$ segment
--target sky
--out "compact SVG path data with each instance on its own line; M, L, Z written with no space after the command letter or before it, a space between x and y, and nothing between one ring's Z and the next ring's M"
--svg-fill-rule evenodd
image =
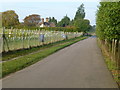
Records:
M38 14L42 17L40 18L53 17L54 17L59 21L66 15L72 19L74 18L76 12L78 7L83 3L84 5L86 14L85 19L89 19L91 24L91 25L95 25L95 16L97 9L98 4L99 6L99 1L95 0L89 0L89 2L86 0L84 0L84 3L83 0L3 0L1 3L2 8L0 8L0 12L1 11L13 10L18 14L20 22L23 22L23 19L27 16L33 14Z

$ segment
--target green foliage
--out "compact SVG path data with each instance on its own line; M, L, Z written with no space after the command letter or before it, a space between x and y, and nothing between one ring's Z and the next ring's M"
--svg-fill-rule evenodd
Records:
M73 19L71 20L69 25L72 26L74 26L74 20Z
M65 27L69 25L70 23L70 19L67 15L65 16L64 17L60 22L58 22L57 26L60 27Z
M50 16L49 18L49 22L53 22L56 26L57 24L57 18L56 20L53 16L52 19Z
M85 33L89 31L91 27L90 24L89 20L83 19L79 19L74 21L74 26L77 27L79 32L84 32Z
M94 24L93 27L92 25L89 31L89 33L95 33L96 27Z
M69 27L70 31L72 31L70 30L75 31L82 32L86 33L87 32L91 29L90 21L86 19L85 18L84 20L85 16L84 4L81 4L78 8L77 12L76 10L76 16L75 14L74 20L69 21L71 20L70 19L67 15L59 22L58 22L57 26L60 27ZM72 30L72 29L73 29L75 30Z
M19 24L19 22L18 15L14 12L16 11L11 10L7 10L9 11L2 12L2 26L5 27L9 28Z
M58 31L71 32L78 32L78 29L75 27L33 27L35 26L31 27L27 26L21 27L22 26L18 26L13 28L14 29L18 29L31 30L44 30L48 31L46 30L51 31Z
M44 30L45 29L45 30L54 31L58 31L71 32L77 32L78 30L74 27L44 27L44 28L40 28Z
M99 38L103 40L106 39L110 40L115 39L120 39L120 2L101 2L99 8L98 12L97 10L96 25L97 23L96 29L96 33Z
M24 24L27 26L38 26L36 25L40 22L41 18L40 20L40 15L34 14L27 16L24 18Z
M84 20L85 16L84 4L81 4L79 8L78 6L78 11L77 9L76 14L73 21L70 23L74 23L72 24L77 28L79 32L84 32L85 33L89 31L91 27L90 22L89 20L85 19Z
M85 15L84 4L81 4L78 8L78 9L75 16L74 20L83 19L85 18Z

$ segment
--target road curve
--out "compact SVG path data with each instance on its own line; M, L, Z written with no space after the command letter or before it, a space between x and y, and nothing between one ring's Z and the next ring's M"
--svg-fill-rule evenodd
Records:
M3 88L117 88L117 85L113 79L111 74L108 70L100 50L97 45L96 38L92 37L89 38L85 40L81 41L80 41L55 53L47 57L35 64L30 66L7 77L3 79Z

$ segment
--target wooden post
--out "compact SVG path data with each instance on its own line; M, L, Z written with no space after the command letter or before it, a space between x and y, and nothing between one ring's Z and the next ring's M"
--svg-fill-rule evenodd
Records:
M16 29L13 29L13 43L14 45L13 50L17 49L16 48L16 44L15 46L16 42L15 39L16 41Z
M24 30L22 30L22 49L24 49Z
M31 49L31 42L30 44L31 36L31 30L29 30L29 46Z
M5 50L4 39L4 33L5 35L4 30L4 26L2 29L2 36L3 46L2 44L3 49L2 52L6 51Z
M117 47L117 40L115 40L114 47L114 56L113 54L114 58L114 61L116 65L117 68L117 54L116 56L117 52L116 54L117 50L115 49L117 49L116 45Z
M114 38L112 41L112 52L111 59L113 60L114 48Z
M120 41L119 39L118 46L118 78L120 78ZM120 81L119 84L120 86Z
M27 34L28 42L28 50L30 48L30 44L29 35L30 32L29 29L27 33L29 34Z
M38 39L39 43L39 47L41 45L40 38L40 34L41 30L39 30L39 35Z
M8 50L9 52L10 49L7 37L6 36L5 29L6 31L5 27L3 31L4 35L3 33L3 39L4 43L3 43L4 45L6 41L6 47ZM6 51L6 50L5 49L5 51Z
M2 45L1 49L2 47L1 51L4 52L4 43L3 39L4 41L3 37L4 33L3 31L4 29L2 27L1 36L1 43L2 41L1 45L2 43L1 47Z
M16 31L16 39L18 43L18 36L19 38L18 32L18 28ZM20 48L19 47L18 45L16 49Z

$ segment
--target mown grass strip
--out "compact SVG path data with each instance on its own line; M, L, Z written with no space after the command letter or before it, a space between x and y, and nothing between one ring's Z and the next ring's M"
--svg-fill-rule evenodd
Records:
M25 56L15 60L9 61L2 63L2 77L6 77L5 76L10 74L11 73L18 71L35 63L39 61L49 55L59 50L75 43L79 41L88 38L86 37L78 37L80 38L76 38L68 41L67 43L63 44L60 43L60 44L54 47L51 47L40 52L30 55Z
M77 38L67 39L69 40L64 40L52 43L48 44L35 47L31 47L30 49L24 49L11 51L7 52L3 52L2 55L2 61L6 61L11 59L14 58L25 55L35 52L41 50L51 47L55 45L57 45L61 43L64 43L69 41L74 40L78 38L80 37L77 37ZM83 37L82 35L81 37Z

